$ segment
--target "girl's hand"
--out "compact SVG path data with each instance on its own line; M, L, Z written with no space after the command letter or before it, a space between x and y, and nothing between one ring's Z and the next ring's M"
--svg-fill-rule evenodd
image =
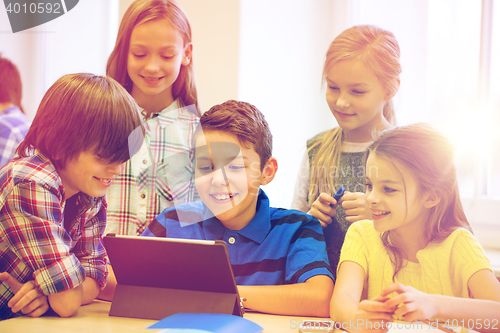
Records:
M383 290L380 296L386 296L394 292L399 294L385 302L385 307L389 310L393 310L396 316L404 318L405 321L410 322L418 320L434 318L437 313L437 306L432 295L422 292L412 287L404 285L400 283L395 283Z
M0 281L8 284L15 294L13 298L8 303L8 305L14 313L21 311L22 313L31 317L38 317L44 314L49 308L48 300L47 296L43 295L40 290L36 286L34 280L29 281L23 284L19 282L8 273L4 272L0 274Z
M327 227L328 225L332 223L332 218L336 216L336 211L337 201L331 196L326 193L321 193L317 199L313 203L310 210L309 210L308 214L318 219L320 222L323 228Z
M346 191L342 197L339 201L344 209L346 214L346 221L353 223L360 220L371 219L372 217L372 212L366 200L365 193L359 192L354 192L354 193Z
M387 323L393 321L393 317L392 310L387 308L384 302L389 299L386 297L376 297L370 300L364 300L359 303L358 308L355 315L356 329L352 330L352 332L388 332Z

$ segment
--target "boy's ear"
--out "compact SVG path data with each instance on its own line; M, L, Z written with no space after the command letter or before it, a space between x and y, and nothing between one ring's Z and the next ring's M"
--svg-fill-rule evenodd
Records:
M274 157L270 157L267 162L262 171L262 174L261 185L265 185L271 182L274 178L278 169L278 165L277 161Z
M430 208L434 207L439 204L439 203L441 199L441 194L433 191L433 192L428 193L426 199L424 203L424 207L426 208Z

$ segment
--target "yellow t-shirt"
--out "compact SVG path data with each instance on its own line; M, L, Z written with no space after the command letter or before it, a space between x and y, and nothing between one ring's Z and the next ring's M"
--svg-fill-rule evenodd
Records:
M479 270L486 269L491 270L489 261L477 239L467 229L457 229L443 241L438 243L432 242L424 249L417 253L418 263L409 262L396 274L395 281L415 288L426 293L468 298L469 294L467 284L470 277ZM379 233L373 227L372 221L366 220L354 223L348 230L341 252L339 264L345 261L352 261L362 266L365 272L365 281L363 291L363 299L379 296L382 290L393 283L392 279L394 272L394 268L387 251L383 244Z

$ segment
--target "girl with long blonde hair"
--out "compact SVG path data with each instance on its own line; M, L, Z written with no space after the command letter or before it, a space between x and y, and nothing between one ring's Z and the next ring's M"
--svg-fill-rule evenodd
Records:
M319 219L323 226L331 266L335 272L344 236L350 223L370 217L364 194L364 173L365 151L373 140L373 134L392 127L395 123L394 109L392 99L399 89L401 68L399 60L400 52L398 43L393 33L371 25L360 25L349 28L336 37L327 51L323 74L323 79L327 86L326 99L329 107L339 126L330 130L319 134L307 142L307 154L303 159L295 190L292 208L307 212ZM338 202L332 197L341 186L347 191Z

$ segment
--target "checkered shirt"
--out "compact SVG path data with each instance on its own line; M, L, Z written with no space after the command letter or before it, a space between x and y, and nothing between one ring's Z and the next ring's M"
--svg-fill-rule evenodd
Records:
M1 112L0 113L0 168L2 167L14 158L16 150L21 141L23 141L26 135L30 125L30 121L22 111L17 107L10 107Z
M199 200L194 184L194 154L191 148L194 133L200 121L193 106L183 107L177 99L160 113L153 115L146 123L147 130L142 148L126 164L124 171L114 180L107 193L108 210L106 232L124 235L140 235L154 218L165 209L186 202Z
M76 200L76 217L71 221L64 221L65 195L61 180L50 160L37 151L32 157L16 158L5 166L0 171L0 272L7 272L22 283L33 280L42 293L47 295L75 288L83 282L86 276L94 278L103 289L108 277L106 253L102 243L102 235L105 229L106 217L106 202L101 198L94 198L80 192ZM15 316L6 304L15 295L6 283L1 283L0 288L0 320Z

